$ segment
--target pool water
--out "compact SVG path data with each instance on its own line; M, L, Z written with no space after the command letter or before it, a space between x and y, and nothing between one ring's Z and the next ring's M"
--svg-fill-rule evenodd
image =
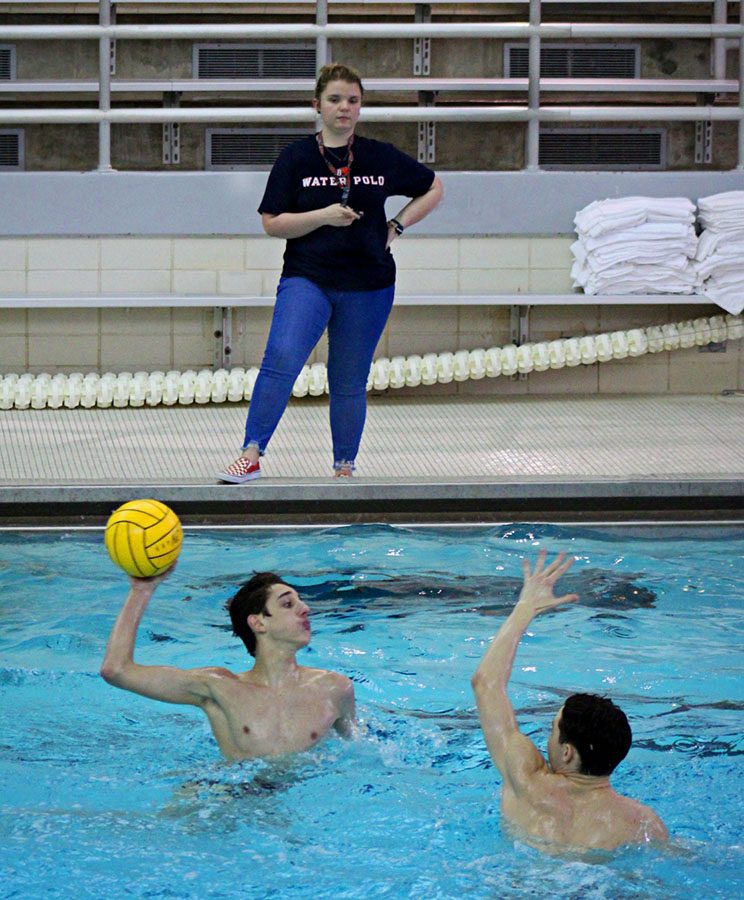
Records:
M368 526L316 530L188 531L179 567L155 594L139 633L137 661L181 666L224 665L237 671L250 667L243 645L230 634L223 604L252 570L274 570L298 587L311 606L314 640L299 661L344 672L355 682L361 736L351 743L334 736L289 760L225 764L200 710L150 701L107 686L97 675L107 636L128 587L106 556L100 532L0 532L0 897L369 898L539 897L606 898L736 897L744 895L742 685L744 627L744 531L677 538L618 535L566 527L520 525L461 529L414 529ZM519 591L522 558L543 548L573 552L579 559L558 588L581 593L581 602L543 615L534 620L518 651L510 691L522 727L544 751L553 715L566 695L580 689L608 694L630 714L634 747L612 778L616 788L652 805L674 835L670 849L634 848L606 854L547 857L500 829L498 774L489 759L478 725L469 679Z

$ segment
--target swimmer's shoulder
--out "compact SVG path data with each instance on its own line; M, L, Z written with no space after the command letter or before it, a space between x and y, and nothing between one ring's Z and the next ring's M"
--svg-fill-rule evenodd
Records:
M528 799L535 800L560 785L560 780L551 771L543 755L529 738L520 731L516 730L506 738L500 767L505 786L519 796L523 795Z
M346 676L332 670L328 670L310 667L301 667L303 679L306 683L314 682L320 685L324 688L342 694L353 693L353 682Z
M609 808L617 839L617 845L631 844L661 843L666 842L669 838L668 830L661 819L654 810L637 800L621 794L614 793L613 801Z
M669 832L661 819L653 810L637 801L631 801L633 808L626 809L626 816L617 816L615 823L616 830L615 835L617 839L612 848L623 846L658 844L666 844L669 840Z
M220 688L234 685L240 683L246 684L243 678L239 675L226 668L218 666L209 666L191 670L194 675L202 681L205 685L218 692Z
M196 674L200 674L209 678L220 678L233 679L237 680L240 676L224 667L216 666L208 666L191 670Z
M628 798L633 806L635 822L640 836L644 842L666 842L669 838L669 832L662 820L654 810L638 801Z
M215 702L220 703L220 699L224 692L224 685L238 681L238 676L223 667L198 667L189 669L178 670L188 686L190 691L194 696L194 705L205 706Z

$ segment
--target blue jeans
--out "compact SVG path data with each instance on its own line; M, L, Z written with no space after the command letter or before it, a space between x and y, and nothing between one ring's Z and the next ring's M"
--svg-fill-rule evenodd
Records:
M324 331L328 329L328 375L330 399L330 420L335 468L354 463L363 431L366 415L366 385L374 352L389 316L394 297L394 285L381 290L344 292L321 287L302 277L282 277L279 283L271 328L260 370L250 402L243 449L254 446L263 454L284 412L296 379Z

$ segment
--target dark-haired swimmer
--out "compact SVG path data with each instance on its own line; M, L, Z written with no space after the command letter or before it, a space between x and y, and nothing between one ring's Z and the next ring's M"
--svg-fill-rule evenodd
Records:
M527 559L523 562L524 582L517 604L496 635L472 679L481 722L489 752L503 779L501 808L504 819L541 846L611 850L623 845L667 840L668 832L661 820L649 807L615 792L610 785L610 774L627 754L633 737L625 714L608 699L586 693L569 697L554 719L548 743L548 763L529 738L519 731L514 710L507 696L507 685L520 639L536 614L579 599L575 593L554 597L554 584L573 564L573 558L564 561L563 553L546 566L545 551L541 551L533 572Z
M238 675L222 667L187 669L141 665L132 660L139 623L157 586L169 573L149 579L130 578L131 591L110 635L101 674L108 683L159 701L200 706L207 716L221 751L229 761L276 756L308 749L319 742L332 728L345 737L352 736L355 720L355 701L352 681L339 673L297 665L296 652L310 643L311 631L308 608L295 590L274 573L258 573L241 587L227 605L235 635L241 638L255 661L253 668Z

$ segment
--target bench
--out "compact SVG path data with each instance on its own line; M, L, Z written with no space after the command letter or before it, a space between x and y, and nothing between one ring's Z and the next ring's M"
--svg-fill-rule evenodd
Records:
M274 304L274 296L186 295L163 294L159 295L104 295L0 297L0 309L40 308L45 309L104 308L212 308L214 312L215 368L229 367L232 341L232 309L237 308L271 308ZM399 307L432 306L510 306L510 340L518 345L529 341L529 315L531 306L577 305L582 306L611 305L711 305L712 301L698 294L590 295L579 293L549 294L514 293L510 294L476 294L396 295L395 305Z

